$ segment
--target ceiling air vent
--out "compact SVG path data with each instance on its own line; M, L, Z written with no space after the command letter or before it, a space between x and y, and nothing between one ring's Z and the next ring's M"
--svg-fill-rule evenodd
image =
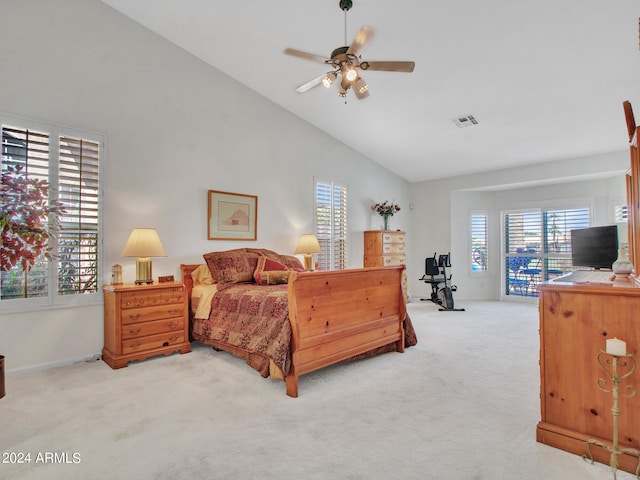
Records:
M457 117L452 120L459 128L469 127L478 124L478 120L472 115L467 115L465 116L461 116Z

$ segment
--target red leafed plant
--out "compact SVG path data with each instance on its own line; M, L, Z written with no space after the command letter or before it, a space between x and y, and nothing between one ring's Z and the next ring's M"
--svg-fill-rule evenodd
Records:
M56 229L51 226L57 226L59 222L59 214L65 213L63 205L57 201L49 201L48 197L49 189L48 183L43 180L32 178L22 172L22 166L8 166L1 176L0 191L0 203L2 207L0 214L1 241L0 248L0 270L8 271L19 264L24 271L29 271L43 253L47 259L52 259L49 241Z

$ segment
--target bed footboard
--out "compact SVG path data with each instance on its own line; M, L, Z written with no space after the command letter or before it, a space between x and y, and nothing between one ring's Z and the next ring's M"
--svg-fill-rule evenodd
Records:
M293 273L289 280L289 317L292 329L291 367L286 379L287 396L298 397L298 376L344 360L394 342L398 352L404 352L404 334L403 323L406 313L406 309L401 286L401 277L404 266L321 272Z

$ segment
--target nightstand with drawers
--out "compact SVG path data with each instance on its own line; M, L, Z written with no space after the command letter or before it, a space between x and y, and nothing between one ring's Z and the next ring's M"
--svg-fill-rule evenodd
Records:
M178 351L183 354L191 351L188 333L188 309L186 287L180 282L170 282L161 284L145 285L124 284L120 285L107 285L103 287L104 299L104 346L101 358L112 368L116 369L126 367L128 362L134 360L143 360L149 357L162 354L166 355Z
M364 231L364 267L396 266L401 265L406 265L405 238L405 232L401 231L378 230ZM402 285L405 301L408 301L406 270L402 274Z

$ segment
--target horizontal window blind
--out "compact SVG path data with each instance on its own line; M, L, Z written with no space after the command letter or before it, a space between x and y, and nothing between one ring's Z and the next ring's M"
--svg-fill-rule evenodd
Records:
M65 212L62 217L58 239L58 294L62 295L97 292L97 282L99 199L99 167L100 149L98 143L62 135L59 140L59 199L65 207Z
M590 213L588 208L565 209L508 213L504 215L504 275L505 295L538 296L536 284L572 270L571 257L571 230L588 227L590 222Z
M317 182L315 195L316 213L316 233L322 252L317 257L318 265L321 270L336 270L345 269L347 264L347 190L345 186L329 183Z
M472 214L470 217L470 227L471 249L470 254L472 271L487 271L488 265L488 240L487 219L487 215L481 214Z
M560 275L573 269L571 258L571 230L585 228L589 227L590 221L589 209L585 208L575 209L544 211L544 221L545 229L543 259L544 259L542 280L547 280L552 277Z
M24 257L15 265L16 256L20 255L26 245L18 232L9 231L3 228L1 253L2 259L2 266L0 274L0 299L11 299L45 297L49 294L49 277L48 273L49 261L43 254L37 256L31 269L27 271ZM5 176L25 175L27 182L42 182L49 184L49 168L50 146L49 133L2 125L2 172L4 184ZM27 206L23 200L19 200L17 208L10 210L8 205L13 205L17 194L2 187L1 199L3 222L11 218L13 222L25 220L28 213L23 207ZM41 199L44 206L48 201L48 194Z

